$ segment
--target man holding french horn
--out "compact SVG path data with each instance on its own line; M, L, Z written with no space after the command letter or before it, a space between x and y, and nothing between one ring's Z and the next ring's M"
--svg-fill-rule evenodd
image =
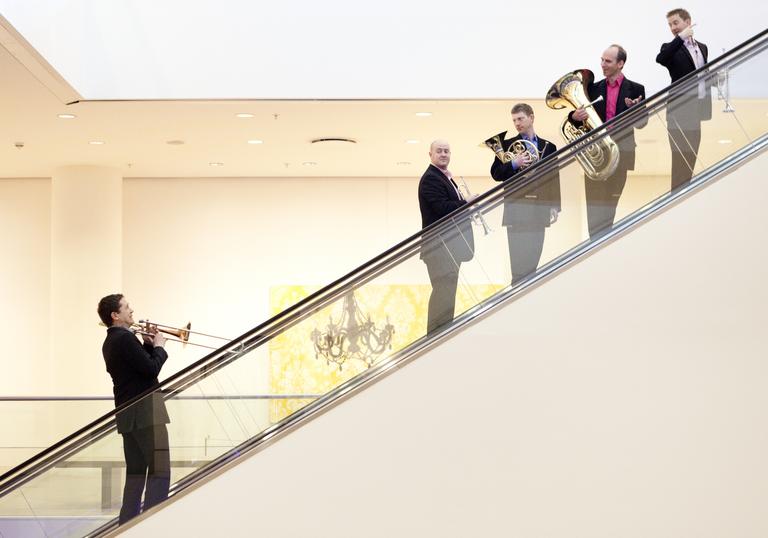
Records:
M561 208L560 182L558 173L556 169L550 175L513 192L505 197L502 225L507 229L512 282L515 283L536 271L542 254L546 228L556 221ZM504 139L505 131L485 142L497 155L491 167L491 176L497 181L513 180L532 165L554 153L557 149L553 143L537 136L534 129L534 113L532 107L525 103L514 104L511 112L513 124L519 134L511 139Z

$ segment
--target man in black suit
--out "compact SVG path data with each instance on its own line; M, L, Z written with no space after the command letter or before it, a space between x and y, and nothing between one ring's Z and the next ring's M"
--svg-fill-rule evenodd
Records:
M513 283L533 273L537 268L541 257L545 235L545 229L557 220L561 205L559 173L556 172L508 195L505 199L502 225L507 229L510 263ZM494 159L491 169L491 176L497 181L509 180L510 185L516 176L527 169L532 163L530 150L534 148L541 161L557 151L555 144L537 136L534 130L534 115L532 107L525 103L517 103L511 110L513 124L519 135L509 139L503 139L507 132L501 133L502 149L510 159L506 164L499 158ZM529 149L516 155L508 152L517 141L524 147L530 143Z
M672 156L671 177L671 191L676 190L688 184L693 174L701 139L701 121L711 119L712 105L708 83L701 82L686 92L673 92L670 96L672 100L667 108L668 137ZM684 9L676 9L667 13L667 21L674 38L671 42L662 44L661 49L656 58L656 62L667 68L673 83L706 64L708 57L708 50L706 45L693 39L693 27L690 14Z
M589 234L591 240L607 232L613 224L618 203L627 179L627 172L634 169L635 161L635 149L634 128L643 128L647 122L647 118L643 118L632 128L626 128L623 132L610 135L619 147L620 159L615 171L606 181L596 181L585 177L585 188ZM601 58L601 66L605 79L588 85L588 96L591 102L601 96L603 99L594 105L594 110L603 122L610 120L638 103L645 98L645 90L643 85L625 78L623 74L623 68L627 59L627 54L624 48L619 45L613 44L604 51ZM577 125L588 117L585 109L577 109L568 116Z
M158 393L152 393L116 414L117 431L122 434L126 467L126 480L119 520L121 524L139 514L142 495L146 486L144 505L145 510L167 498L170 484L170 461L168 435L166 425L170 422L162 396ZM149 327L150 335L143 335L144 345L140 344L130 327L134 326L133 311L123 295L115 294L101 298L97 310L100 318L107 327L107 335L102 348L107 371L111 375L116 408L157 385L159 373L168 356L164 349L165 337L153 327Z
M443 325L453 320L455 309L455 299L461 262L471 260L474 253L474 239L469 217L463 217L451 223L440 234L427 238L422 245L420 256L426 265L432 287L428 308L427 332L432 333ZM421 178L418 187L418 196L423 229L467 203L448 169L451 155L449 142L437 140L431 143L429 154L431 163Z

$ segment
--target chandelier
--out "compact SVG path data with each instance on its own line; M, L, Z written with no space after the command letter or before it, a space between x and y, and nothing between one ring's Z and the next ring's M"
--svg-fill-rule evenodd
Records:
M390 324L388 315L385 327L378 330L369 315L363 313L359 308L354 296L354 292L350 292L344 296L342 315L335 323L331 315L325 331L321 333L316 327L312 332L310 336L314 346L316 359L323 357L328 365L332 363L338 365L340 372L346 360L360 360L370 367L386 349L391 349L391 342L394 331L394 326Z

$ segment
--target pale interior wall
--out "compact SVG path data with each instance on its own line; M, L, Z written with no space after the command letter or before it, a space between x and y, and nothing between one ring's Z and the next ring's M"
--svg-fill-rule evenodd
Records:
M0 184L0 251L2 258L0 265L0 306L2 322L0 326L0 338L5 349L4 373L0 378L0 395L17 395L49 390L52 381L49 360L50 265L51 220L50 211L50 179L2 179Z
M16 348L15 375L2 378L4 395L72 394L77 395L111 395L111 384L100 354L103 331L97 324L95 305L100 296L117 291L125 292L140 319L146 317L171 325L193 321L193 329L233 337L269 318L269 287L295 284L321 287L413 233L420 227L415 178L312 179L301 178L181 179L131 178L122 181L122 204L115 212L122 212L121 220L109 223L105 232L93 223L110 218L91 211L79 213L81 242L70 248L63 239L59 247L59 261L73 266L60 272L58 324L67 328L59 334L72 340L70 347L56 353L55 376L50 366L48 316L51 303L47 269L50 264L50 181L0 183L25 193L23 203L9 194L1 199L14 209L2 213L7 229L24 230L24 235L4 237L26 247L2 268L13 273L2 282L17 282L12 300L4 301L7 341ZM75 404L2 404L8 421L32 425L25 417L33 413L38 419L27 431L16 430L0 446L46 447L109 408L103 402ZM542 262L548 261L586 238L582 175L574 163L561 172L563 207L559 223L548 231ZM507 241L499 207L485 216L493 232L486 237L476 228L476 258L462 267L462 285L507 283L509 276ZM194 394L263 394L269 392L268 354L266 346L222 374L217 382L202 384ZM662 192L665 179L637 176L629 180L618 214L627 214ZM377 280L376 284L429 284L423 263L415 257ZM205 349L168 343L170 357L161 377L167 377L205 355ZM199 426L193 430L180 428L174 439L177 445L202 438L198 433L213 430L207 420L189 420ZM466 178L473 192L480 193L496 185L489 178ZM255 423L269 425L267 404L252 407ZM118 229L123 240L108 240L111 251L101 249L101 242ZM7 451L9 462L19 461L18 454L36 449ZM103 289L94 289L94 277L108 278ZM39 319L31 304L44 305L46 314ZM65 198L77 207L76 188ZM198 416L196 403L183 406ZM110 270L95 271L106 264L116 265ZM56 233L74 225L68 221ZM67 262L66 252L78 253Z
M122 281L122 178L117 168L90 166L69 166L56 169L51 180L51 287L50 304L51 326L51 363L54 376L52 388L55 394L74 395L108 394L112 391L97 390L103 383L101 351L104 329L98 326L99 319L96 313L96 306L100 297L107 294L101 290L117 287Z
M768 468L764 455L768 449L768 368L763 351L768 257L762 247L767 223L756 208L768 203L764 155L610 244L431 351L127 530L124 536L156 536L175 534L250 536L256 524L260 533L276 537L317 536L533 536L602 537L623 536L758 537L768 535L768 517L764 509Z

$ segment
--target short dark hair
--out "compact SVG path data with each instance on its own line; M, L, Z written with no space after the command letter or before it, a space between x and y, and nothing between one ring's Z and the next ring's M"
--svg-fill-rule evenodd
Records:
M627 53L626 51L621 45L617 44L612 44L611 47L616 47L617 49L617 61L620 61L626 63L627 57Z
M518 103L513 106L511 110L511 114L523 113L529 116L533 116L534 114L532 107L526 103Z
M125 297L121 294L112 294L104 297L99 301L97 309L98 314L101 320L107 327L111 327L113 322L111 316L112 312L118 312L120 308L120 301Z
M686 10L682 8L677 8L672 10L667 13L666 18L669 18L677 15L685 21L690 21L691 19L690 13Z

